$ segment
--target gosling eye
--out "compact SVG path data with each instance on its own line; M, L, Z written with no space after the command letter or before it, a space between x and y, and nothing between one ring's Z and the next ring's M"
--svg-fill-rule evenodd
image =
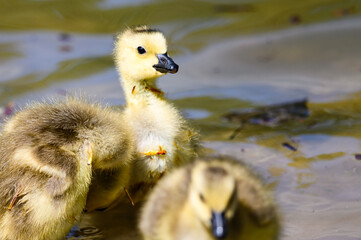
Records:
M137 50L139 54L143 54L147 52L146 51L142 46L138 46L137 49Z
M203 202L205 202L204 196L200 193L199 196L200 200Z

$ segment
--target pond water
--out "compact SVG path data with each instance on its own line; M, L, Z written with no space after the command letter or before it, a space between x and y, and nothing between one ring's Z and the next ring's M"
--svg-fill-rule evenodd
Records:
M112 60L113 35L127 25L147 24L160 28L169 40L170 54L180 66L180 73L160 78L160 86L167 95L201 133L202 145L214 152L233 156L246 162L259 173L274 190L283 221L282 240L322 240L361 239L361 192L358 185L361 181L361 162L354 156L361 153L361 3L356 0L313 0L295 1L281 0L217 1L213 0L137 1L91 0L0 0L0 104L4 106L12 101L18 108L30 101L50 97L61 97L68 92L81 92L101 100L105 104L120 105L124 103L124 98ZM247 124L233 140L228 139L239 125L223 121L222 116L231 110L291 101L308 98L310 115L307 119L288 123L273 127ZM85 214L79 225L80 231L67 239L141 239L135 227L139 207L119 206L114 211ZM287 143L295 147L296 152L282 144Z

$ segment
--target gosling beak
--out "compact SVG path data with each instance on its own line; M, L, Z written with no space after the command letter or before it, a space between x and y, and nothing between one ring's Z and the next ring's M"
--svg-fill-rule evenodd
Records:
M169 73L167 72L173 73L171 74L177 73L179 66L165 53L163 54L157 54L157 57L159 61L157 64L153 65L154 68L158 71L162 73Z
M212 217L211 221L212 231L213 236L218 239L223 239L227 236L228 232L227 225L227 221L225 218L225 213L223 212L216 212L212 211Z

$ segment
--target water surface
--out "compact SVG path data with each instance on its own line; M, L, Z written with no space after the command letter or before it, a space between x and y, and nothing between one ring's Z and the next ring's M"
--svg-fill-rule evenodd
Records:
M105 104L120 105L125 102L111 56L114 34L125 26L140 24L148 24L162 29L169 40L170 54L180 65L180 73L160 78L160 85L174 103L200 132L204 146L214 152L233 156L246 162L258 172L269 186L273 187L284 223L282 239L322 240L361 239L361 193L359 189L361 161L355 159L355 154L361 153L361 16L361 4L354 0L308 0L291 2L286 0L214 1L177 0L173 1L151 0L128 1L98 0L0 0L0 105L13 101L18 108L30 101L46 97L63 96L70 92L82 92L100 100ZM230 135L239 125L222 121L222 116L231 110L291 101L305 98L309 98L310 117L302 121L291 122L274 127L246 124L234 140L229 140ZM80 230L71 239L141 239L136 227L139 206L124 205L108 212L98 212L84 215L79 225ZM284 147L283 143L291 144L297 151Z

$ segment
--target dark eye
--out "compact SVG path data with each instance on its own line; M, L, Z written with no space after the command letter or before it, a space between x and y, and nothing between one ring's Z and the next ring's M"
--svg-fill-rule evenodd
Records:
M205 202L204 196L200 193L199 196L200 200L203 202Z
M146 51L143 47L139 46L137 49L138 53L140 54L144 54Z

